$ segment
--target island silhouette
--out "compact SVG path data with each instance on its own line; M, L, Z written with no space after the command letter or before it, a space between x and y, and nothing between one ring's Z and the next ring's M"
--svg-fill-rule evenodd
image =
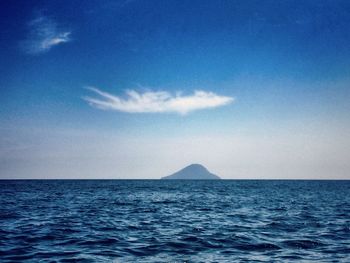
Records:
M168 176L163 177L160 179L171 180L217 180L221 179L220 177L216 175L209 172L203 165L199 164L192 164Z

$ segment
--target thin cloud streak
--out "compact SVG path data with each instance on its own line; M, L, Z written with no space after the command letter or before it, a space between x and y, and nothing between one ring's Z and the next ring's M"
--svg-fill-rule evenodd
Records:
M41 54L49 51L53 47L70 41L71 32L66 30L61 29L54 20L49 18L45 16L40 16L28 23L29 31L28 38L21 42L24 52L28 54Z
M156 91L158 92L149 91L142 93L132 90L125 91L127 96L125 99L92 87L88 88L102 98L83 97L93 107L104 110L111 110L130 113L168 113L175 112L184 115L190 112L197 110L213 108L229 104L234 101L234 98L226 96L221 96L214 93L198 90L191 95L184 96L180 94L173 95L166 91Z

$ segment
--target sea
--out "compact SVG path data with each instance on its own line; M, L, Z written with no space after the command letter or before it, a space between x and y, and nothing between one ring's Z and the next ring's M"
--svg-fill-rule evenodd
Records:
M282 180L214 180L210 181L172 180L1 180L0 185L0 262L183 262L350 262L350 181Z

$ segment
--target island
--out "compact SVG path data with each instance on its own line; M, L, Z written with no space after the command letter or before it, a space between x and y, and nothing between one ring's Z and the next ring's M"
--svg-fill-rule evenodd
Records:
M216 175L209 172L203 165L199 164L192 164L188 166L175 173L168 176L163 177L160 179L169 180L217 180L221 179L220 177Z

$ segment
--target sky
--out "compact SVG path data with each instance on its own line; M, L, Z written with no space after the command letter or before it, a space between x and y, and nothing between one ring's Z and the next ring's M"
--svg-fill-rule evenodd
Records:
M51 1L17 0L0 2L0 179L156 179L170 174L192 163L200 163L224 179L350 179L350 1L300 1L261 1L245 0L223 1L123 0Z

